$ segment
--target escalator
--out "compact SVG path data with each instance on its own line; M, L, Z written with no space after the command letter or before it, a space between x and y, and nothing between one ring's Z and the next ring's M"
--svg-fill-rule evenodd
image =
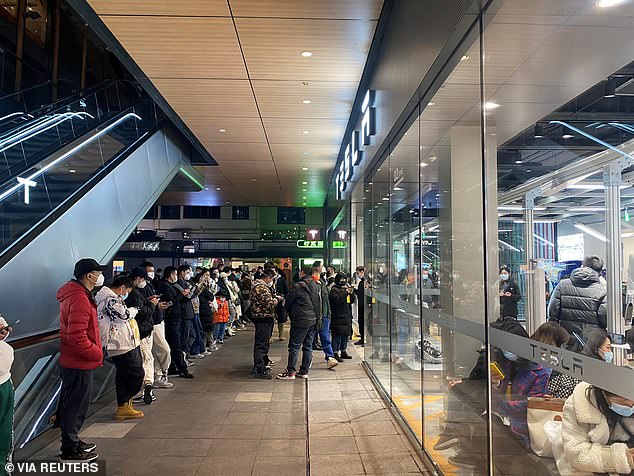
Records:
M112 91L121 91L121 85L111 85L56 108L26 115L5 128L0 122L0 313L10 322L21 321L9 338L16 349L15 364L12 371L16 392L15 447L20 448L50 428L59 390L58 353L59 306L55 298L58 287L71 278L74 262L83 257L92 257L101 262L109 261L178 173L190 178L198 176L189 163L189 144L163 119L150 98L132 94L124 101ZM92 395L96 398L111 387L111 367L107 364L98 373Z

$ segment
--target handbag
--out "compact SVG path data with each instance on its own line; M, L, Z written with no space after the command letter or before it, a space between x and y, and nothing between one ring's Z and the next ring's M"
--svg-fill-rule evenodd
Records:
M544 429L545 423L552 421L563 421L563 410L565 399L545 397L528 397L527 419L531 448L535 454L541 457L553 457L553 452L552 445Z

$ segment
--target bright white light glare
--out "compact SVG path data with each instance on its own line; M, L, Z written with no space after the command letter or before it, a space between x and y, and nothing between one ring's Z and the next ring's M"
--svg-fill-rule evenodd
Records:
M522 251L517 248L502 240L498 239L499 243L505 247L513 251L520 252Z
M566 187L567 189L586 190L604 190L604 187L605 188L603 184L583 184L579 183L577 184L573 184ZM622 185L618 188L623 189L630 187L626 185Z
M627 0L599 0L597 4L598 7L603 8L607 8L618 5L625 2Z
M306 99L305 99L301 102L304 104L310 104L311 102L310 100Z
M308 169L308 167L302 167L303 172L304 171L307 171Z
M314 54L312 52L308 51L303 51L299 54L303 57L310 57Z
M461 61L465 61L471 58L470 57L469 55L464 55L461 57Z
M428 101L428 106L434 106L435 104L435 103L430 101L429 103Z
M483 107L484 107L485 110L492 110L496 109L501 106L500 105L496 103L492 102L486 102Z
M585 225L581 224L574 224L574 227L604 242L607 242L607 238L602 234L595 230Z
M632 232L628 233L624 233L620 236L623 238L629 238L634 237L634 233L630 233Z
M429 164L425 162L421 162L420 167L427 167Z
M219 129L219 132L224 133L226 132L226 129Z
M309 131L307 130L303 130L302 133L305 134L309 134Z
M579 207L570 207L569 209L570 211L587 212L596 212L605 211L605 207L585 207L581 206Z
M430 233L432 231L433 231L437 230L439 227L439 225L436 225L429 228Z
M533 235L535 239L542 242L547 245L552 247L556 246L551 242L538 235L534 233Z
M562 135L562 138L565 139L570 139L574 137L573 135L569 134L566 134Z

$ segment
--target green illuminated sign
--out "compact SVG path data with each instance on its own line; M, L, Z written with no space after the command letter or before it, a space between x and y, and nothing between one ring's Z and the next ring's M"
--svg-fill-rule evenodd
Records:
M333 241L332 244L332 248L336 249L341 248L347 248L348 244L344 241Z
M323 248L323 241L298 240L297 241L297 247L300 248Z

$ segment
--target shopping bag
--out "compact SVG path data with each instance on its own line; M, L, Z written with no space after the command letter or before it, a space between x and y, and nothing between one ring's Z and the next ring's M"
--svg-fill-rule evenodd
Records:
M563 421L563 407L566 399L561 399L545 397L529 397L528 402L527 419L531 448L536 455L543 457L553 457L552 445L549 440L546 432L544 428L545 423L552 421Z

